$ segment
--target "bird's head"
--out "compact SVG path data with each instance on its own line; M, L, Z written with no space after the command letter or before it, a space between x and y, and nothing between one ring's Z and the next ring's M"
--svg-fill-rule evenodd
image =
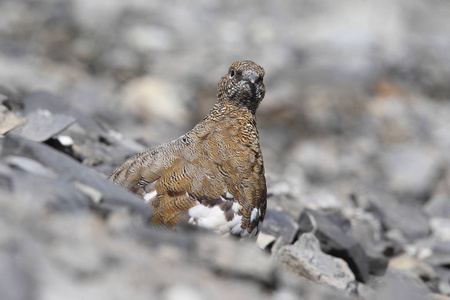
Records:
M218 97L219 101L226 101L234 105L247 107L251 111L255 113L258 106L265 94L265 88L263 80L265 73L264 69L260 66L252 61L247 60L243 61L234 62L229 68L228 74L224 75L221 79L218 85Z

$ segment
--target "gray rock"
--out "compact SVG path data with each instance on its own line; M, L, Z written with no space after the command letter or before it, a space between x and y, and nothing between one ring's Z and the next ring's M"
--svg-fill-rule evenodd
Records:
M269 296L260 287L266 285L259 280L266 277L253 273L257 271L274 270L270 263L270 258L252 245L244 245L235 240L228 239L215 243L222 238L213 235L205 239L194 233L157 230L143 227L124 216L128 221L126 226L118 226L99 218L93 214L72 214L64 212L45 213L41 202L30 195L11 193L0 189L0 270L2 299L34 299L38 294L40 299L56 298L73 299L82 298L86 299L123 297L137 299L159 298L163 295L171 295L174 287L182 284L206 299L214 297L218 299L235 298L241 295L248 295L248 299L265 299ZM220 260L228 265L231 261L239 263L235 266L210 263L215 257L210 254L219 254ZM254 256L256 265L250 267L253 272L246 271ZM241 269L240 273L229 272L233 267L237 270ZM246 261L241 260L235 255L241 255ZM228 250L232 257L226 258ZM261 269L262 257L265 262ZM199 244L209 243L204 247ZM212 244L219 246L216 250Z
M41 142L45 141L54 136L60 133L66 129L75 122L76 119L71 116L60 114L54 114L47 110L43 109L39 109L28 114L27 113L26 120L24 126L14 132L18 134L23 137L37 142Z
M346 261L358 280L362 282L367 282L369 277L369 262L364 250L361 246L355 239L345 232L345 227L349 227L350 225L347 220L332 215L328 215L307 209L300 217L299 222L300 228L300 232L313 232L320 242L322 250L326 253L341 258Z
M430 216L436 217L447 218L450 216L450 196L447 194L434 194L424 207L424 211Z
M449 268L439 267L435 267L434 269L440 279L439 284L439 289L442 294L446 295L450 295L450 270Z
M441 241L450 241L450 218L440 217L434 217L430 219L430 225L433 237L438 240Z
M248 279L255 280L269 286L274 287L276 283L275 270L268 254L264 253L255 245L251 243L237 244L234 240L226 239L222 239L216 236L206 235L201 235L197 238L195 251L201 262L205 263L207 267L214 271L225 275Z
M99 174L92 170L80 164L68 156L57 151L44 144L40 144L11 134L5 138L1 157L6 157L9 155L23 156L37 161L57 174L62 180L70 182L78 181L101 192L103 196L103 201L102 205L110 205L125 206L142 216L145 220L149 220L152 213L151 207L143 202L142 200L112 183L108 181Z
M410 200L423 201L432 191L435 186L438 179L442 172L442 163L443 159L442 155L438 149L430 147L422 147L406 144L404 145L390 148L381 154L381 163L384 175L390 191L394 192L400 198L405 201Z
M272 236L276 238L280 237L281 239L279 243L278 242L279 246L293 243L298 233L299 226L291 217L282 211L268 209L263 223L262 225L261 232L263 235Z
M401 270L406 272L412 276L414 276L419 279L425 282L430 282L432 283L437 281L438 277L436 273L430 265L422 261L407 254L403 254L393 258L389 262L389 268L397 270Z
M9 156L4 158L4 162L10 166L27 172L32 174L55 178L57 178L57 175L50 169L44 166L38 162L32 159L26 158L28 157L14 156Z
M68 104L65 100L60 97L50 93L46 92L36 92L29 95L23 99L24 105L24 111L27 115L32 113L38 110L46 110L54 114L62 114L74 118L88 133L98 135L105 133L104 129L96 122L90 117L86 115L77 109Z
M13 170L4 170L0 172L0 176L8 177L9 183L8 189L17 197L32 198L35 203L40 203L43 208L49 212L54 213L55 211L60 212L68 212L73 213L86 212L92 204L90 198L79 190L74 186L66 181L58 179L53 172L45 173L29 173L25 171L12 169ZM14 157L8 157L7 161L12 161ZM43 168L42 166L37 170L41 171ZM39 165L36 161L33 165ZM30 159L26 164L30 164Z
M181 299L190 300L198 300L207 299L203 293L199 290L194 288L194 287L181 283L177 283L169 287L162 293L161 298L163 300L177 300Z
M383 276L388 264L388 260L385 255L393 245L384 238L381 223L371 214L357 208L348 208L343 210L344 216L350 221L351 225L350 228L345 232L356 240L363 248L367 256L369 263L369 270L370 274L378 276Z
M431 264L435 266L446 266L450 265L450 240L436 240L428 246L430 246L431 250L432 251L430 255L424 259L424 261Z
M299 218L298 217L303 210L305 206L304 199L307 197L300 197L304 192L298 183L293 182L292 177L288 176L289 180L290 181L274 178L270 173L266 174L267 186L268 197L267 210L282 211L295 220Z
M380 278L376 288L376 295L375 299L388 299L411 300L418 300L429 299L431 295L426 286L422 281L407 273L403 271L399 271L393 270L389 268L384 277Z
M3 85L0 85L0 100L3 105L11 111L15 111L20 110L23 106L23 104L18 94L10 89Z
M418 238L425 237L430 234L430 228L428 219L419 205L411 203L399 203L395 197L379 190L369 189L366 187L360 187L355 193L355 198L359 205L375 216L387 230L397 230L401 232L407 240L413 240ZM414 219L414 223L410 221Z
M303 233L300 237L293 245L288 245L281 247L279 251L274 255L278 265L298 275L303 276L315 282L329 286L341 291L345 291L352 294L356 293L357 287L357 283L353 274L345 261L341 259L326 254L321 251L319 240L311 233Z
M0 248L0 298L7 300L35 299L37 292L37 286L38 286L36 270L33 266L33 257L31 251L26 248L26 243L9 243ZM0 225L0 230L8 230L5 227ZM0 243L5 242L5 240L0 238Z

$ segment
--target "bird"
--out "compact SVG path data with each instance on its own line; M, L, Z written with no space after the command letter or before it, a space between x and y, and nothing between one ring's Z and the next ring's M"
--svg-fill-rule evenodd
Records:
M113 171L107 178L114 183L140 196L153 207L152 223L175 229L182 221L212 230L222 235L229 235L241 238L256 238L265 216L267 204L267 191L265 173L256 120L256 111L265 95L265 86L263 82L265 71L261 66L249 60L233 62L226 73L218 82L217 101L208 115L201 120L192 130L172 141L143 151L131 157Z

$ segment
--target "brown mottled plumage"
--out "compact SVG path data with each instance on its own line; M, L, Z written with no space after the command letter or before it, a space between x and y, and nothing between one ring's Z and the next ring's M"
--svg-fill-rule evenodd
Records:
M212 229L223 234L229 233L243 237L257 235L259 222L263 221L266 209L266 185L262 155L259 143L255 112L265 93L263 78L265 73L263 68L251 61L240 61L232 64L228 73L222 77L218 85L218 101L207 116L186 134L173 141L144 151L130 158L109 176L110 180L143 197L154 207L152 222L174 227L181 221L185 221Z

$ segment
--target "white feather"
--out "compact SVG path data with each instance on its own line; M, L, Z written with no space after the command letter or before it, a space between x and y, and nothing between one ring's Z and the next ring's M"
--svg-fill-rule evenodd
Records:
M238 211L242 208L242 204L241 206L238 202L234 202L232 206L232 210L236 213L240 212Z
M190 217L189 222L209 229L217 232L223 234L231 233L236 235L240 235L242 230L241 224L242 216L238 215L237 213L242 206L235 202L232 207L233 212L235 213L233 219L229 221L226 220L224 212L219 206L208 207L203 205L198 202L196 206L192 207L188 212Z
M144 197L145 202L150 203L152 199L156 197L157 195L157 191L155 190L151 191L153 192L147 193L145 194Z
M252 211L250 220L251 220L252 223L256 218L259 218L259 213L257 208L254 208Z

